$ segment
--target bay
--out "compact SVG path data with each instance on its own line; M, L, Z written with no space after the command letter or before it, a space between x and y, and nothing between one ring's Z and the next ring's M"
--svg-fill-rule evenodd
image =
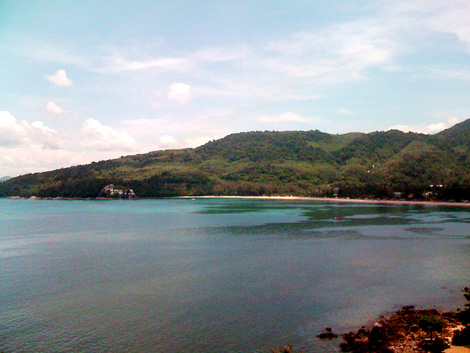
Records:
M445 206L350 204L331 202L239 199L180 199L111 201L23 200L0 199L0 351L13 352L267 352L270 347L292 343L296 349L308 352L335 352L339 342L321 342L315 336L328 326L339 332L345 332L367 323L373 323L379 316L406 305L430 306L452 310L463 304L461 289L468 284L470 265L470 216L466 208Z

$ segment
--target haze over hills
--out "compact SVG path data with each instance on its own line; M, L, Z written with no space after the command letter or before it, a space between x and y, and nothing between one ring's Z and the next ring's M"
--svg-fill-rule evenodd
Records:
M112 184L117 188L134 190L138 197L162 197L190 195L282 195L384 198L405 197L454 200L470 200L470 119L434 135L407 133L395 130L367 133L352 133L336 135L315 131L254 132L236 133L194 149L169 150L152 152L41 173L23 175L0 183L0 196L77 197L99 197L104 186Z

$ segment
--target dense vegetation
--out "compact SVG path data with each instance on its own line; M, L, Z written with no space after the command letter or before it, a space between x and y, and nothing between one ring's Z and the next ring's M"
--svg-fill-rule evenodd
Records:
M188 195L286 195L376 198L403 198L449 200L470 200L470 119L435 135L428 135L395 131L335 135L314 131L254 132L232 134L222 139L210 142L196 149L187 149L159 151L41 173L24 175L0 183L0 196L22 196L86 198L99 196L102 188L109 183L124 189L133 189L139 197L162 197Z

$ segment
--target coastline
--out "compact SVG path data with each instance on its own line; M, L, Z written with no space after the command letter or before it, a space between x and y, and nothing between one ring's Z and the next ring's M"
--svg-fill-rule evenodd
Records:
M291 201L319 201L324 202L347 203L394 205L441 206L462 207L470 207L470 202L438 201L401 200L381 200L365 199L343 198L314 197L298 196L235 196L223 195L219 196L213 195L204 195L202 196L179 196L171 197L149 198L141 198L137 197L128 199L128 200L151 199L227 199L268 200ZM2 198L16 200L113 200L113 198L100 197L90 198L48 197L39 197L33 196L29 197L11 196L1 197ZM118 199L122 201L126 199Z
M205 196L181 196L176 198L189 199L252 199L256 200L258 199L296 201L319 201L328 202L351 203L376 204L395 205L412 205L435 206L447 206L470 207L470 202L460 202L438 201L418 201L414 200L410 201L406 200L379 200L361 199L339 198L315 197L293 196L216 196L209 195Z
M356 332L351 332L341 335L343 340L340 346L342 352L360 353L402 353L425 352L462 353L470 353L469 346L453 345L456 334L460 334L467 327L461 320L457 311L442 312L435 309L417 309L413 306L405 306L380 319L372 326L363 326ZM333 339L340 336L331 332L331 328L325 328L327 332L316 336L322 339ZM448 345L441 350L427 346L433 342L431 329L434 333L434 342L440 341Z

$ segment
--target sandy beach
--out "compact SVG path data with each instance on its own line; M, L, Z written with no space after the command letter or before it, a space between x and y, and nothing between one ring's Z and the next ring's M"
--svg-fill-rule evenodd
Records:
M452 347L447 349L443 352L446 353L470 353L470 349L465 347L455 346L450 346Z
M379 204L396 205L412 205L435 206L447 206L470 207L470 202L462 202L418 201L392 200L380 200L360 199L340 198L312 197L290 196L183 196L180 198L199 199L264 199L277 200L300 201L318 201L331 202L354 203Z

